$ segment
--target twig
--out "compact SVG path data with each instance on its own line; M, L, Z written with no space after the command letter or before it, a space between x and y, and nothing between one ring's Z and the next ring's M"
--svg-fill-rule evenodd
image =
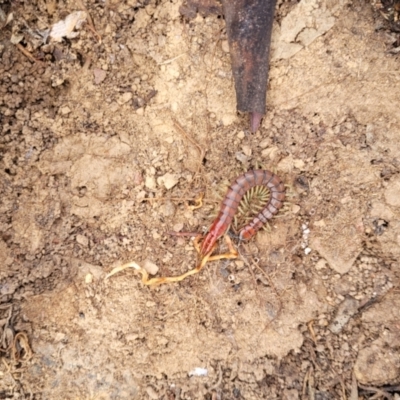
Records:
M179 237L194 237L198 236L199 233L197 232L182 232L168 231L167 233L172 236Z
M188 140L197 148L200 154L200 156L198 168L196 172L197 173L199 172L202 164L202 159L203 161L206 152L192 137L188 135L182 126L174 119L173 118L174 125L177 130Z
M309 400L315 400L315 388L314 375L314 371L312 367L310 367L310 372L308 378L308 396Z
M221 363L218 364L219 376L217 382L209 388L210 391L216 389L221 385L223 376L223 372L222 370Z
M176 60L180 58L186 54L186 52L183 53L177 56L162 62L158 63L158 65L165 65L171 63Z
M313 327L314 321L315 320L310 320L312 321L308 322L307 326L309 330L312 337L312 339L315 345L317 344L315 332Z
M19 43L15 44L19 51L20 51L31 61L35 63L39 63L40 64L45 65L45 62L42 61L37 59L27 50Z
M392 398L391 394L379 388L368 386L366 386L359 384L359 387L365 391L374 393L374 395L368 399L371 399L369 400L375 399L375 400L382 396L384 398L390 400L392 400Z
M357 400L359 399L358 390L357 380L355 375L353 371L352 375L351 392L349 399L350 400Z

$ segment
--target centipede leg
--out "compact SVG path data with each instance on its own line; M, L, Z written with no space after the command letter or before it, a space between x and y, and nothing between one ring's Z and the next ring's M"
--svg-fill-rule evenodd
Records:
M229 252L227 253L220 254L214 255L209 257L207 261L214 261L224 259L235 259L238 257L238 253L234 247L232 242L229 236L225 235L224 237L229 250Z

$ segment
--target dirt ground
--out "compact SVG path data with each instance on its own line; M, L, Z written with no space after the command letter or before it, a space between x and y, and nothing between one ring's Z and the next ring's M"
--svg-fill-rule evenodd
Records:
M0 358L0 399L319 399L400 399L400 273L398 260L400 253L400 66L396 43L398 35L388 30L375 2L336 0L279 1L274 29L267 114L258 133L250 134L247 116L237 114L224 19L216 15L200 16L188 21L179 12L182 0L88 0L85 5L92 20L77 28L78 35L56 42L42 39L45 30L75 11L84 10L82 1L0 1L5 16L14 16L0 31ZM251 242L238 244L239 259L211 262L198 274L177 283L148 288L133 269L124 270L105 280L106 273L125 262L134 261L160 276L178 275L196 266L197 255L190 238L169 232L205 232L218 210L219 197L229 182L248 169L257 167L274 170L287 184L289 196L285 210ZM201 193L205 194L202 208L192 207Z

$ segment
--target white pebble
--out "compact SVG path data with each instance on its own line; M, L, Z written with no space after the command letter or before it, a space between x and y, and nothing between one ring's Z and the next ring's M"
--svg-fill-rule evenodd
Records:
M208 374L208 370L204 368L197 367L193 370L189 372L189 376L207 376Z
M166 173L165 175L158 178L157 181L157 182L159 185L164 184L165 188L168 190L172 188L177 184L179 180L176 174Z
M148 273L152 275L156 275L159 269L159 267L154 263L148 259L146 259L143 263L143 267Z

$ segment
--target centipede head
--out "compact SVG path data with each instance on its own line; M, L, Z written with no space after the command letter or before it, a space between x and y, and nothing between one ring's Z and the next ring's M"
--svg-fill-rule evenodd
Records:
M199 253L202 258L206 256L207 255L209 255L213 252L220 235L215 234L217 233L213 228L214 224L213 224L204 238L204 239L201 244L200 247Z

